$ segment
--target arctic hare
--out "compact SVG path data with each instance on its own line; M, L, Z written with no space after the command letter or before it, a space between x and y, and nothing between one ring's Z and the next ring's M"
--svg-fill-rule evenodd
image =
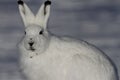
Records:
M58 37L53 35L48 32L47 28L47 24L50 13L50 9L51 1L48 0L43 4L42 5L36 16L35 16L29 8L23 1L19 0L18 2L19 6L19 10L25 26L25 35L23 39L19 45L20 53L20 69L21 67L23 73L26 77L29 80L117 80L117 78L115 70L112 64L106 56L99 50L90 44L84 41L77 40L65 37Z

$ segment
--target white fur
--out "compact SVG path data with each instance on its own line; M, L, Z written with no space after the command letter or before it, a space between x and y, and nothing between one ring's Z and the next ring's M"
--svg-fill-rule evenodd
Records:
M47 13L46 15L43 15L44 7L44 3L38 12L37 16L35 17L25 3L22 7L22 5L19 5L20 14L21 14L23 21L26 27L25 28L26 34L24 37L24 38L19 45L20 53L21 51L20 58L20 67L27 78L29 80L117 80L117 78L115 70L112 64L111 63L103 53L96 48L90 44L84 41L77 40L69 38L63 37L57 37L51 34L47 31L46 25L49 17L50 11L50 5L49 5L46 7ZM29 47L30 38L32 38L32 40L34 43L33 47L35 48L35 51L33 51L29 50L30 45ZM43 34L39 36L39 32L42 31L43 29Z

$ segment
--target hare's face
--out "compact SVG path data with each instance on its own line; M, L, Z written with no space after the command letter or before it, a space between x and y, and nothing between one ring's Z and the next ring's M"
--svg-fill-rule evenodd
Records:
M35 51L39 51L45 47L43 46L46 46L48 38L47 30L46 32L42 27L36 25L32 25L30 26L25 29L25 34L23 42L24 40L23 44L24 42L24 48L27 50L34 52Z
M48 45L49 39L47 31L47 24L49 17L50 13L50 9L51 1L48 0L44 2L40 8L37 14L35 16L30 9L27 5L28 4L26 4L21 0L18 1L19 6L19 10L23 21L25 26L25 35L23 40L24 46L25 49L31 51L39 51L37 50L42 51L45 49L46 45Z

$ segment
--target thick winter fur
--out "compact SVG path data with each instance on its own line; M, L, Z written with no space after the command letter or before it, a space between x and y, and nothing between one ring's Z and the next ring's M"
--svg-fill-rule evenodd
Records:
M19 0L18 2L19 6L19 10L25 26L25 35L23 39L19 45L20 53L20 67L22 71L28 80L117 80L117 76L114 68L112 64L106 56L100 51L96 48L90 44L84 41L77 40L65 37L58 37L50 34L47 29L47 24L50 13L50 6L51 2L50 1L46 1L40 8L37 15L35 16L25 3L23 1Z

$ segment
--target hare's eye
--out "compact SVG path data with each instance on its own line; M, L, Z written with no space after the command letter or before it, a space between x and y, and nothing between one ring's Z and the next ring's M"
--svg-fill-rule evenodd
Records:
M24 31L25 36L26 35L26 31Z
M43 34L43 30L42 29L39 33L39 35L42 35Z

